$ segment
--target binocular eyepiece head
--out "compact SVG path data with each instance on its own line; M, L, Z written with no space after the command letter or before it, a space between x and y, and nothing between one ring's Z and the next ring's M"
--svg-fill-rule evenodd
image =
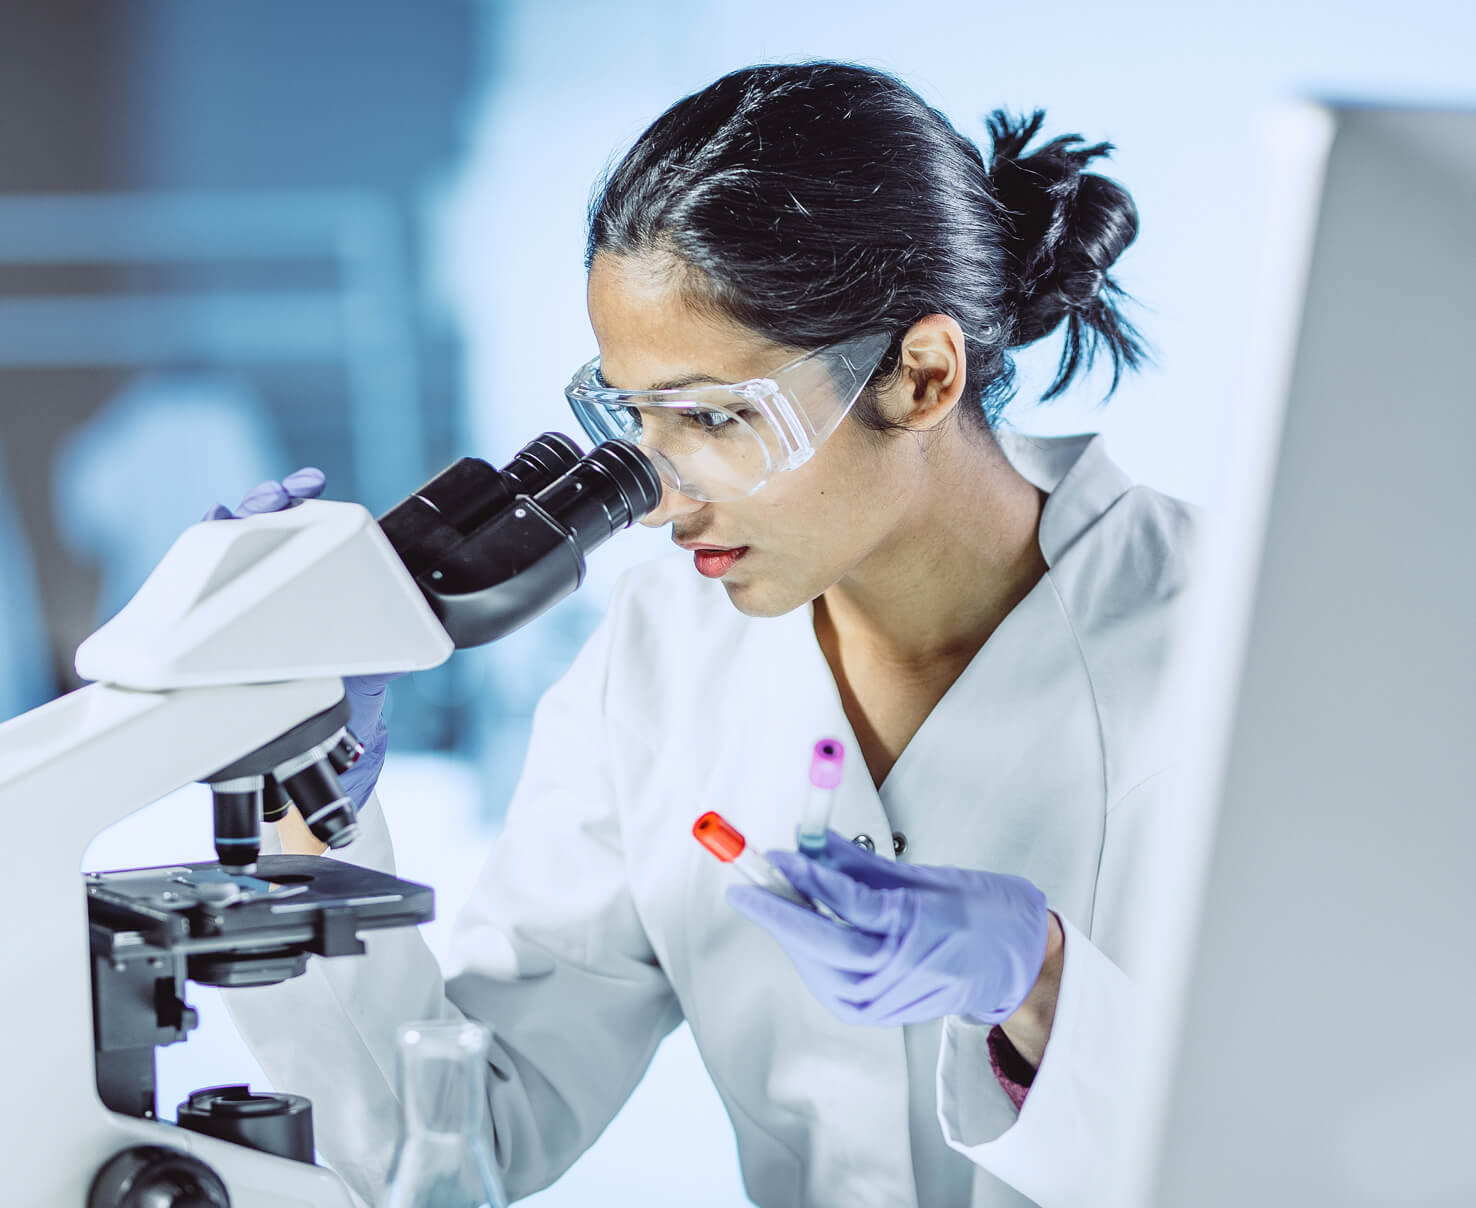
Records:
M599 445L586 455L566 435L548 432L529 443L501 470L475 458L461 458L379 519L381 530L457 647L481 644L513 631L575 589L584 578L584 557L616 532L639 521L659 505L663 488L657 467L638 446L618 439ZM363 747L347 728L348 702L342 701L210 777L214 800L216 849L223 866L249 868L260 853L260 821L278 821L295 805L312 834L334 849L350 843L358 834L357 809L337 778L361 755Z
M495 640L526 623L575 589L584 578L586 556L614 534L640 520L658 506L663 489L657 465L638 446L622 440L608 441L582 456L577 445L559 433L548 433L529 443L501 470L475 458L462 458L379 518L381 529L458 649Z

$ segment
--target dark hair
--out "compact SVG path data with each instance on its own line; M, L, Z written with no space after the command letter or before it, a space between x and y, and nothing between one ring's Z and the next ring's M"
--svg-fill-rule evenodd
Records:
M921 317L938 312L956 318L966 335L968 379L979 392L978 415L991 427L1014 390L1014 367L1007 350L1039 340L1066 320L1065 344L1055 379L1043 397L1054 398L1102 349L1111 355L1114 391L1124 367L1135 368L1145 356L1138 334L1119 312L1120 291L1107 271L1138 231L1136 210L1126 190L1083 169L1111 144L1084 145L1078 135L1062 136L1027 154L1025 148L1043 124L1043 111L1019 120L1000 110L987 119L994 150L987 166L978 148L901 81L882 72L842 62L745 67L674 104L647 129L597 189L590 211L586 267L598 253L670 257L693 304L716 309L786 347L810 349L877 329L895 333L878 376L896 371L902 334ZM854 412L865 425L879 431L891 426L865 397Z

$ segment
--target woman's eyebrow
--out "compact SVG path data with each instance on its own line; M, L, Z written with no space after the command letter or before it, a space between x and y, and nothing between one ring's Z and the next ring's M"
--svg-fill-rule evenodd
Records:
M651 385L648 389L654 391L682 389L696 385L724 385L729 384L721 379L701 374L692 374Z
M642 389L648 391L678 390L697 385L725 385L732 384L725 380L702 374L691 374L654 384ZM611 389L600 368L596 366L595 374L597 385L607 389Z
M684 390L691 385L733 385L727 378L715 378L708 374L686 374L681 377L658 382L654 385L644 385L638 393L647 390ZM627 387L614 387L605 377L604 366L595 364L595 384L607 390L626 390Z

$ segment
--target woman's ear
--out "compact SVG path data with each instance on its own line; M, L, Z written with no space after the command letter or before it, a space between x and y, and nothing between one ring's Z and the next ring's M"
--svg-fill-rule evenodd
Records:
M949 315L933 314L919 320L903 335L897 379L878 396L878 405L885 417L912 430L923 431L935 428L951 414L963 396L966 384L966 357L965 338L959 323Z

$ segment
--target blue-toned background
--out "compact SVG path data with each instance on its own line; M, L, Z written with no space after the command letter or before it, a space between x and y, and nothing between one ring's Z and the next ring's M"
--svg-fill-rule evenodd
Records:
M328 471L331 494L381 510L463 452L502 461L544 429L572 430L560 388L594 349L583 304L583 221L592 181L666 105L735 66L770 58L843 57L897 71L976 138L990 108L1048 109L1047 130L1117 143L1109 169L1138 200L1143 231L1118 268L1158 362L1099 412L1089 386L1045 410L1029 406L1054 362L1053 346L1028 354L1013 423L1039 432L1102 428L1117 459L1147 483L1212 506L1252 319L1259 213L1270 190L1260 133L1274 105L1303 96L1469 104L1476 99L1476 9L1463 3L1302 3L930 4L426 2L9 0L0 11L0 719L77 685L69 663L77 642L128 598L177 532L217 500L232 504L257 480L312 463ZM620 570L666 549L665 534L639 531L599 551L586 589L513 638L395 686L392 753L382 786L407 873L436 883L443 903L435 946L492 836L518 770L532 706L593 625ZM542 1203L742 1203L728 1126L684 1030L665 1047L625 1115ZM210 856L208 811L190 788L105 834L86 856L90 868ZM208 992L196 989L205 1024L192 1041L161 1054L162 1103L206 1083L259 1075Z

